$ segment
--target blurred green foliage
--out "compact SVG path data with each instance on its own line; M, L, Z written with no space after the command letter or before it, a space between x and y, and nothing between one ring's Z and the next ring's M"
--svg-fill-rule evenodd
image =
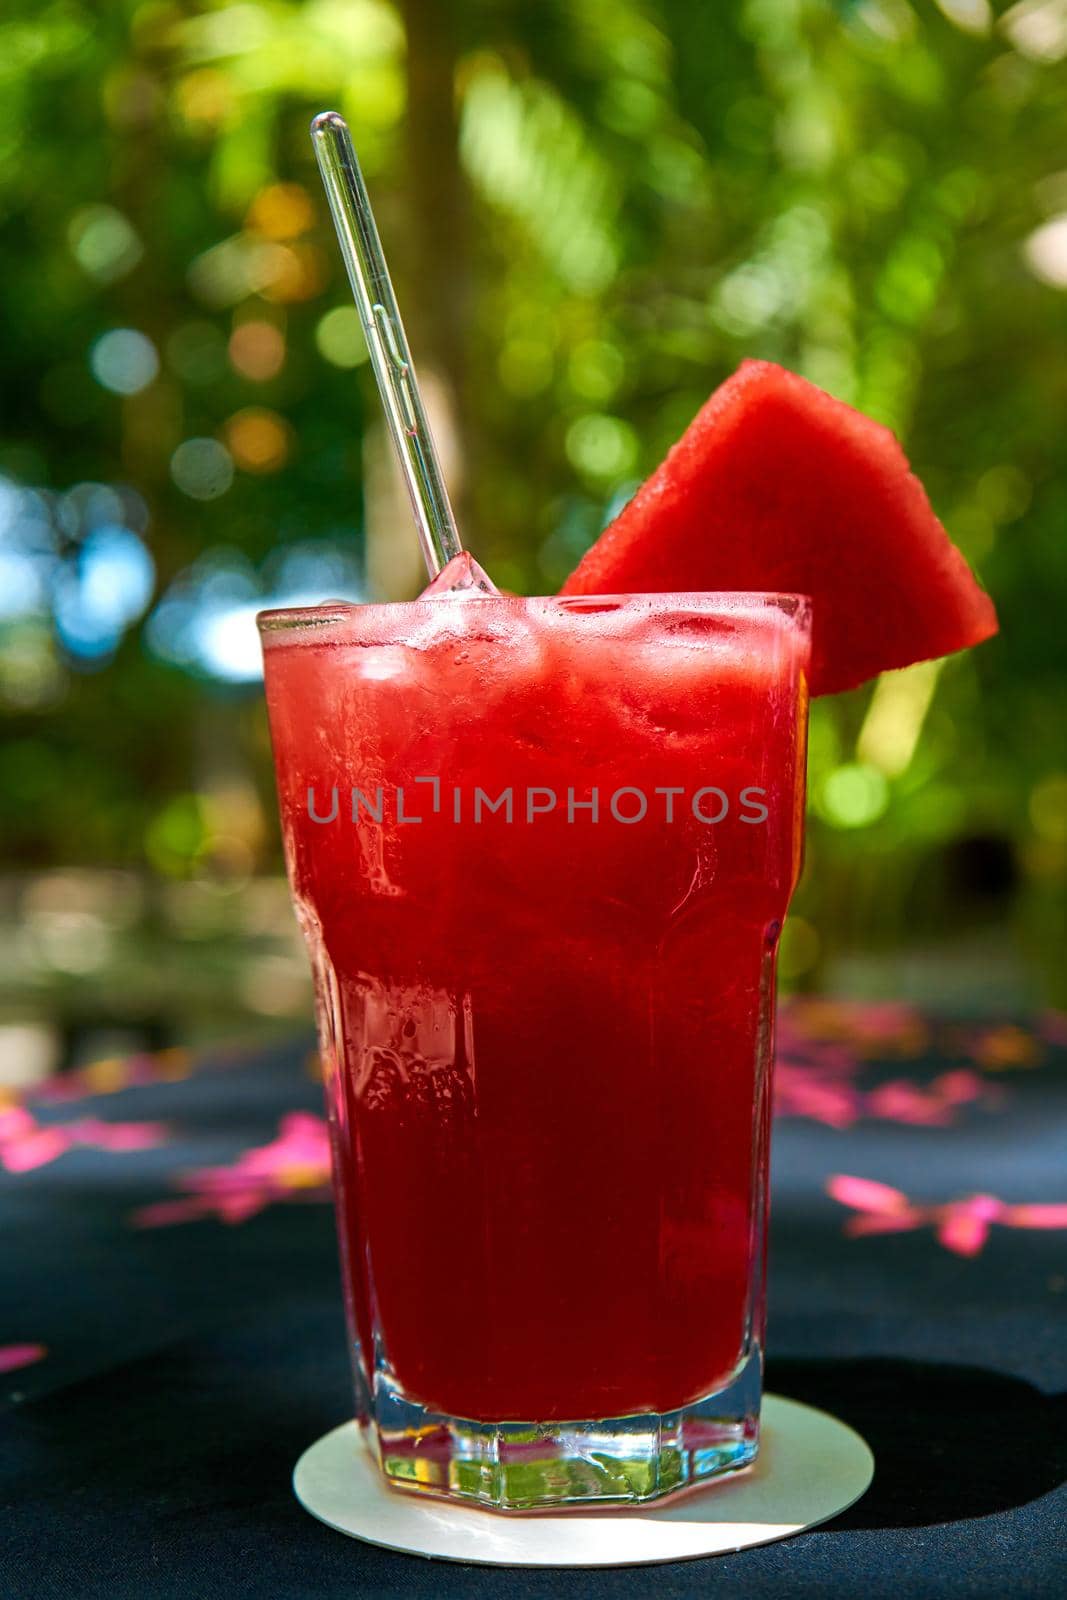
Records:
M323 581L366 536L375 399L312 165L308 115L335 103L351 120L420 365L438 376L461 443L455 483L468 542L502 586L551 591L720 380L746 355L777 359L895 428L950 530L995 596L1003 634L971 656L904 674L813 708L809 868L782 959L787 980L814 985L859 949L878 954L964 932L974 987L991 981L982 963L1018 952L1039 993L1061 997L1067 841L1067 539L1067 153L1067 15L1061 0L746 0L730 7L679 0L251 0L8 0L0 26L0 274L6 311L0 476L46 493L22 506L50 530L42 566L53 600L0 606L0 694L5 718L0 820L12 864L116 864L163 878L235 880L278 862L259 697L160 641L159 603L214 590L243 601L276 585L280 550L319 551ZM78 484L122 485L121 515L152 554L154 593L131 603L100 647L79 642L74 590L96 513Z

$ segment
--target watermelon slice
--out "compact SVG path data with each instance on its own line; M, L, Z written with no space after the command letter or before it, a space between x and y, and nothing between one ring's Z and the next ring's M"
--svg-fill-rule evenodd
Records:
M565 594L755 590L806 593L814 601L811 693L826 694L848 689L884 671L973 646L997 632L995 609L937 518L893 433L808 382L771 363L748 361L710 397L675 448L583 558L562 589Z

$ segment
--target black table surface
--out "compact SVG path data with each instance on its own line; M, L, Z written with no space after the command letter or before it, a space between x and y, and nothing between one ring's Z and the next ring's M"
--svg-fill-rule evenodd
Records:
M864 1434L876 1454L876 1480L865 1498L829 1524L790 1540L725 1556L646 1568L536 1571L429 1562L353 1541L313 1521L293 1499L290 1471L303 1448L350 1413L348 1379L319 1087L311 1043L194 1058L181 1051L100 1063L0 1104L0 1410L0 1594L7 1600L235 1600L239 1597L594 1596L1062 1596L1067 1593L1062 1489L1066 1422L1055 1396L1063 1381L1067 1295L1067 1019L1059 1015L978 1023L919 1015L908 1008L802 1001L782 1009L774 1159L768 1387L833 1411Z

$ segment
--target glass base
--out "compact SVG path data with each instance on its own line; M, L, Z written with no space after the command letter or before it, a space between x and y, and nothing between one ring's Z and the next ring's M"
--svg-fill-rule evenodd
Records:
M373 1420L365 1427L365 1438L389 1483L398 1488L502 1510L518 1511L595 1504L633 1505L654 1501L752 1464L758 1452L762 1362L755 1349L727 1385L675 1411L587 1421L542 1423L484 1423L440 1415L408 1399L386 1375L378 1374Z

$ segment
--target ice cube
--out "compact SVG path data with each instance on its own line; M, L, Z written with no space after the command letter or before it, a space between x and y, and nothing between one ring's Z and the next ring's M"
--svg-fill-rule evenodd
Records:
M474 591L494 596L500 593L484 571L468 552L464 550L452 558L421 594L420 598L442 598Z

